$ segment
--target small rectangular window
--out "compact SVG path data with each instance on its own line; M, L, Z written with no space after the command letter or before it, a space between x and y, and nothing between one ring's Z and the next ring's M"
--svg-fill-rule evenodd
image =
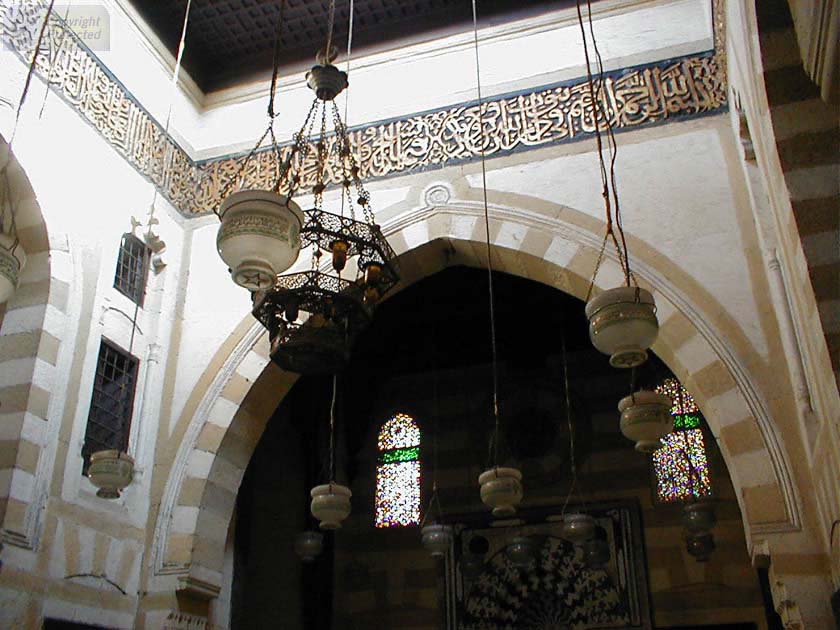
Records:
M116 449L126 451L132 415L139 360L133 356L103 339L100 347L83 449L84 469L86 473L91 454L102 450Z
M132 234L127 233L123 237L120 246L114 282L114 287L141 307L144 301L148 264L150 256L150 250L144 242Z

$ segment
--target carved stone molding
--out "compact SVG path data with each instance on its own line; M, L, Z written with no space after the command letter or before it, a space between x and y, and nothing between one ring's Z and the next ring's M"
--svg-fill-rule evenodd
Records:
M357 153L363 179L368 180L418 172L477 159L483 150L490 157L584 139L594 133L596 117L585 79L576 79L523 92L499 96L485 103L483 110L474 102L372 124L350 131L350 140ZM199 162L193 161L60 19L53 14L35 68L57 94L67 102L186 217L210 213L218 206L223 188L242 169L245 155L227 156ZM714 51L608 72L602 89L602 104L616 130L626 130L722 111L727 105L723 10L722 0L714 0ZM31 56L47 3L43 0L22 3L17 0L0 0L0 35L27 62ZM245 185L264 188L275 175L277 159L285 159L290 151L287 145L278 155L268 150L256 153L243 174ZM299 164L304 190L315 177L314 163ZM337 174L328 173L329 182L338 183Z
M167 617L163 626L163 630L208 630L208 620L202 616L173 611Z

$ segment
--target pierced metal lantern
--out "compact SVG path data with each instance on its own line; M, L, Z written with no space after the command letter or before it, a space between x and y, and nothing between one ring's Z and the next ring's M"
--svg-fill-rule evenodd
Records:
M309 87L316 93L316 98L286 158L279 167L277 189L286 188L289 199L303 190L305 174L309 180L306 184L313 196L313 206L304 210L305 217L300 233L301 245L312 253L310 270L276 276L273 285L253 293L253 314L270 332L271 358L284 369L302 373L337 372L347 363L354 338L370 323L375 305L399 280L395 254L376 223L370 205L370 196L362 184L345 126L334 99L347 85L347 75L328 63L316 65L307 76ZM339 185L342 199L335 212L325 211L323 194L329 184Z
M610 552L606 530L599 526L595 528L593 537L582 544L584 563L588 568L594 570L601 569L610 561Z

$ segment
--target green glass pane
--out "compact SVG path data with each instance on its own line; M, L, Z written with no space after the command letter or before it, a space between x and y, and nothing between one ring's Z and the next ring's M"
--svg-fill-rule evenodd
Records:
M674 416L674 427L676 430L687 429L694 429L700 427L700 419L698 415L690 414L679 414Z
M419 457L419 447L395 449L381 453L379 457L379 461L384 464L389 463L411 461L416 461Z

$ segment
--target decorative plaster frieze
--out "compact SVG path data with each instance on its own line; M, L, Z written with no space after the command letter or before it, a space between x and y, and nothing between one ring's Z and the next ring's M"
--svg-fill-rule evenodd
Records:
M217 208L224 190L236 178L251 187L268 187L276 175L278 159L285 159L291 151L288 144L278 154L267 149L256 153L244 169L246 155L227 156L195 162L56 15L52 16L36 61L36 71L141 174L185 216L201 216ZM371 124L350 131L350 140L358 155L362 178L366 180L409 174L478 159L483 152L490 157L584 139L594 134L596 118L586 79L576 79L523 92L499 96L486 102L483 108L473 102ZM616 130L626 130L723 111L727 103L722 1L713 0L715 50L606 73L600 102ZM31 56L47 3L0 0L0 35L25 60ZM315 162L300 164L304 188L315 179ZM330 171L327 181L339 183L339 177Z

